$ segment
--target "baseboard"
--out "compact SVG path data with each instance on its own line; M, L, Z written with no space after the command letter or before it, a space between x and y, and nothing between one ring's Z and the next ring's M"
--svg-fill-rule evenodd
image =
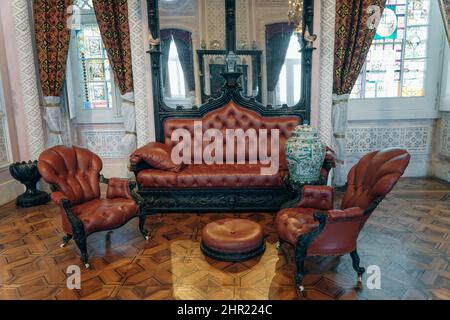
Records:
M3 205L14 200L21 194L25 191L25 187L22 184L15 180L12 179L0 184L0 205Z

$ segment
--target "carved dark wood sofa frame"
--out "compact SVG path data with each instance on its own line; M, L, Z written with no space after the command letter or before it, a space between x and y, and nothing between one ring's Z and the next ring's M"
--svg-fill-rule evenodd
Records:
M310 123L310 111L312 52L314 48L307 46L305 40L300 35L299 39L302 49L302 65L301 100L293 106L274 107L270 105L263 105L254 98L243 98L237 79L242 75L236 72L223 74L226 82L219 97L209 100L200 106L170 108L164 101L161 79L161 54L160 45L156 45L149 53L151 58L154 114L155 122L156 141L164 143L166 136L164 129L166 121L173 119L201 119L211 112L233 102L238 106L256 113L265 119L269 119L273 117L296 117L299 123ZM282 204L298 196L298 191L291 190L287 184L276 188L272 187L268 188L261 187L255 188L168 188L164 189L146 188L138 184L138 192L144 199L144 210L146 214L150 214L166 212L212 212L261 211L266 212L279 210ZM226 32L226 51L236 51L236 33L235 0L225 0ZM159 9L158 0L147 0L149 31L154 39L160 38ZM304 30L308 25L309 31L313 32L313 0L304 0ZM142 161L137 164L131 164L130 169L137 177L140 171L151 168L148 164Z

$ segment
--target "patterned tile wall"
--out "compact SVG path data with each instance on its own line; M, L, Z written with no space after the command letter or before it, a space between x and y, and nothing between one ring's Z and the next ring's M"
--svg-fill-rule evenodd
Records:
M441 146L440 153L446 155L446 156L450 156L450 112L443 112L442 125L441 141Z
M112 130L104 131L97 131L99 130L91 131L85 130L80 133L82 140L84 146L93 152L97 154L102 158L122 158L123 156L122 152L120 148L120 143L122 138L124 134L124 131L110 131Z
M350 154L364 154L372 151L390 147L401 147L406 149L411 153L416 153L425 154L430 152L430 141L432 133L432 126L422 125L417 126L391 127L350 127L347 132L347 152Z

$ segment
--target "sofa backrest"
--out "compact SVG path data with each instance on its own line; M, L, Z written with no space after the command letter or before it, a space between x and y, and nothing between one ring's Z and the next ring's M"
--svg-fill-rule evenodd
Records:
M86 149L77 147L55 146L42 152L39 158L38 165L38 169L42 177L46 182L57 186L59 191L63 193L73 205L83 203L100 197L99 176L102 169L102 161L97 155Z
M291 135L292 131L299 123L299 118L295 116L263 117L256 112L239 106L232 101L227 104L227 105L209 112L200 119L188 118L172 118L165 121L164 126L164 143L171 146L175 145L179 142L171 140L172 134L176 129L184 128L190 132L192 142L194 142L194 121L201 121L203 134L207 129L219 129L223 136L223 143L224 161L226 158L226 138L225 131L228 129L241 129L245 132L249 129L254 129L259 138L259 129L267 129L269 155L270 153L271 129L279 129L279 144L280 166L285 168L284 148L285 142ZM245 148L246 152L245 160L248 161L249 157L248 137L246 137L246 144ZM203 148L210 143L209 142L202 141ZM237 146L235 145L234 151L235 151L234 157L236 161ZM192 156L193 161L193 152L191 152Z

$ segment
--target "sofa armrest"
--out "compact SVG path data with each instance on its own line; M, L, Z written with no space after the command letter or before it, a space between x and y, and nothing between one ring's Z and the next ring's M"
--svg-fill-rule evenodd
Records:
M294 207L314 208L320 210L329 210L333 208L333 188L328 186L308 186L303 187L302 191L302 195L300 201Z
M131 191L131 187L134 187L135 184L134 181L129 181L128 179L114 178L109 178L111 179L107 179L107 189L106 196L108 199L121 198L132 199Z
M61 206L63 205L63 201L69 201L68 199L62 192L58 191L53 191L50 196L52 201L56 204L56 205Z
M162 143L156 142L152 142L134 151L130 156L130 167L134 169L135 173L141 162L145 162L152 168L169 171L177 172L181 170L183 166L182 164L177 164L173 162L171 157L172 147L168 145Z
M357 218L357 219L361 218L364 214L364 210L358 207L353 207L342 210L328 210L326 213L327 218L327 222L336 222L344 220L352 220Z

